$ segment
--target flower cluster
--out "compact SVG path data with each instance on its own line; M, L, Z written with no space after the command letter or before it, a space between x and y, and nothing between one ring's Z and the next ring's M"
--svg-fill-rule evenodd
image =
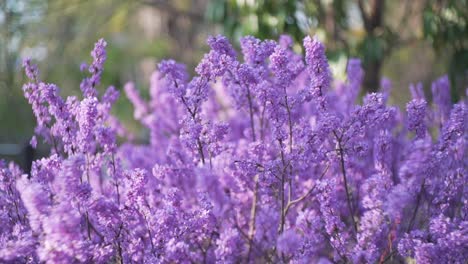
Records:
M346 81L333 80L323 44L316 38L306 37L303 41L305 56L293 51L290 37L282 35L278 42L247 37L241 39L241 56L236 52L226 37L218 36L207 39L210 50L195 69L197 76L191 77L185 66L172 60L161 61L151 77L148 100L143 99L134 83L127 83L123 90L134 106L134 117L150 132L148 144L134 142L110 110L120 93L112 86L100 97L98 89L106 58L106 41L100 40L91 54L94 59L90 65L82 65L92 74L81 82L82 97L61 98L58 86L41 81L37 67L27 59L23 65L30 81L23 88L38 123L31 144L35 147L38 141L51 145L50 155L33 162L31 174L23 174L17 166L0 162L0 262L5 263L403 263L414 259L418 263L465 263L468 258L468 180L467 167L468 111L465 100L451 105L448 79L444 76L432 84L434 105L425 97L422 86L410 87L413 97L405 111L387 104L392 84L384 78L380 93L365 94L360 105L356 104L364 77L359 59L349 59Z

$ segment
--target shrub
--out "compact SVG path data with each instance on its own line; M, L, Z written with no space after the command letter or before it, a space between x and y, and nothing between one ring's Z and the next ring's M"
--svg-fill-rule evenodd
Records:
M92 54L93 63L81 66L91 74L79 85L84 96L62 98L56 85L41 81L36 67L28 59L23 64L30 81L22 87L37 119L33 147L39 139L52 146L50 156L34 161L30 175L23 174L15 164L1 163L0 208L0 261L12 263L248 263L397 263L414 259L419 263L464 263L468 257L467 186L467 109L464 101L451 105L448 80L444 76L431 86L435 105L428 104L421 86L411 87L412 97L405 112L387 103L391 86L384 79L381 92L365 95L362 105L356 105L363 77L359 59L350 59L345 82L332 79L324 47L316 38L304 38L305 57L292 51L292 40L284 35L278 42L245 37L241 39L242 61L225 36L208 38L210 50L195 69L197 75L191 78L183 65L171 60L162 61L151 77L149 102L144 100L131 82L123 89L135 108L134 116L150 131L149 144L137 144L109 111L120 93L110 86L101 97L97 91L106 56L104 39L97 42ZM119 136L126 143L116 144Z

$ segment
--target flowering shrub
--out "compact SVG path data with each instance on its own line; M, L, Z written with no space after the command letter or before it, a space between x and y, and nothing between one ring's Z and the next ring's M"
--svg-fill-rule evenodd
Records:
M81 82L82 97L61 98L57 85L41 82L37 68L28 59L23 64L30 81L22 87L37 119L33 147L39 138L51 146L50 156L34 161L30 175L23 174L17 166L0 163L0 261L8 263L260 263L398 263L414 260L418 263L465 263L468 258L467 118L468 112L465 101L451 106L448 77L442 77L432 85L433 105L428 104L421 86L411 87L412 99L404 111L387 104L391 86L388 80L383 80L381 92L365 95L362 105L356 105L363 77L359 59L351 59L348 64L346 82L333 81L323 45L315 38L306 37L303 42L305 57L292 51L292 40L283 35L278 42L245 37L241 39L242 61L224 36L208 38L209 51L195 69L198 76L191 78L183 65L171 60L162 61L151 77L149 101L144 100L131 82L123 89L134 106L134 115L150 132L149 144L136 144L109 110L120 94L111 86L100 97L97 90L106 57L104 40L97 42L92 53L93 63L80 67L91 74ZM129 140L118 146L117 137Z

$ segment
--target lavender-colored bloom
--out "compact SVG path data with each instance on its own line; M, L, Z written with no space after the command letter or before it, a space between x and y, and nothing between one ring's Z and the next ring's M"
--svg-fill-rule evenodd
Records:
M382 131L380 135L375 139L373 148L374 152L374 163L376 169L382 172L387 172L391 171L391 168L393 164L394 152L393 141L392 143L393 138L388 131Z
M87 71L86 70L88 67L87 63L84 62L80 64L80 68L79 68L81 72Z
M23 67L28 78L33 81L37 81L38 80L39 72L37 66L38 65L32 64L31 59L28 58L23 61Z
M408 114L408 129L411 131L415 132L416 136L416 138L424 138L426 134L426 126L425 122L426 112L426 101L425 101L421 99L413 99L406 106Z
M81 219L80 215L74 210L70 210L70 205L66 203L61 203L52 209L49 216L44 220L43 224L44 236L47 241L38 248L38 255L40 260L52 263L64 263L79 260L77 261L84 262L89 259L88 241L87 243L84 236L79 230Z
M33 136L30 141L30 145L34 148L38 147L37 146L37 140L36 136Z
M105 42L100 39L92 53L93 61L87 68L92 75L82 81L83 96L61 97L59 86L39 81L37 68L28 60L23 64L30 82L22 87L38 123L31 144L35 145L39 139L51 148L50 154L33 162L30 174L24 174L16 165L0 162L0 262L5 263L300 263L375 263L380 262L465 263L467 258L467 218L468 204L466 142L468 133L466 100L451 106L447 77L434 82L434 108L426 102L421 86L411 88L412 98L405 111L389 104L389 83L382 79L381 92L364 95L362 105L356 105L364 74L359 59L349 59L347 81L333 83L323 45L310 37L304 39L305 57L293 51L291 39L282 35L278 42L247 37L241 39L242 61L238 60L235 50L225 37L217 36L207 40L211 49L196 68L196 76L190 78L185 66L172 60L162 61L151 77L149 102L143 100L132 85L124 90L135 108L135 118L148 130L149 140L133 141L124 127L110 112L120 93L110 86L101 97L96 96L105 58Z
M286 34L281 34L283 35L280 35L278 43L281 47L285 48L289 48L293 46L294 42L294 41L291 36Z
M235 63L236 53L232 46L229 42L227 38L223 36L215 36L217 37L210 36L207 41L208 45L211 47L211 51L203 57L202 61L198 65L195 70L200 76L209 80L214 81L218 77L222 76L228 69L235 67L236 61Z
M442 132L442 139L445 144L449 144L451 142L455 142L457 138L466 138L468 127L467 123L468 109L464 103L456 104L451 112L449 120L445 123Z
M38 183L28 183L26 178L21 180L22 181L18 181L18 186L17 188L21 190L21 197L25 207L28 212L28 219L32 230L38 232L42 229L41 221L43 216L48 214L51 204L47 191Z
M331 80L331 75L327 59L325 53L325 48L321 42L320 43L316 37L312 39L309 35L304 39L303 43L305 50L305 59L308 67L308 71L311 79L311 91L312 97L321 100L320 98L323 98L327 91L330 86Z
M188 80L188 75L186 71L185 65L177 63L173 60L166 60L159 63L158 67L159 71L162 75L167 81L169 85L168 90L177 98L182 98L185 94L186 84Z
M79 126L78 136L79 147L81 151L86 152L91 152L94 146L93 141L94 133L94 128L96 125L98 111L97 110L97 106L98 100L94 97L88 97L83 100L80 105L78 110L77 117L77 122Z
M142 100L140 96L133 83L129 82L130 83L125 84L124 89L127 96L132 103L134 107L134 117L136 120L140 120L142 118L146 115L148 111L146 103Z
M411 93L412 99L421 99L425 100L425 94L424 96L423 86L421 82L420 82L415 85L411 83L409 88Z
M392 83L390 79L384 77L384 78L381 79L380 84L380 90L384 97L385 102L387 102L391 92L392 88Z
M274 50L276 45L274 41L268 40L262 41L251 36L247 36L240 39L241 48L243 53L245 62L252 65L257 65L262 63L272 54Z
M436 111L437 118L442 121L438 122L445 121L448 117L450 112L451 106L450 82L447 75L441 77L432 83L431 88L434 102L437 108L437 113Z
M352 58L348 60L347 71L347 84L348 84L346 88L348 90L346 94L347 94L347 98L346 99L348 104L354 104L355 101L360 91L364 76L364 72L361 65L361 59Z
M270 67L273 73L274 73L278 80L279 84L283 86L292 81L293 75L290 68L288 68L289 61L286 49L283 48L279 46L277 46L272 54L271 53L270 60Z
M120 93L114 86L109 86L106 90L102 97L102 102L106 103L110 105L111 105L115 103L119 97Z
M136 202L141 202L141 200L144 194L144 188L147 181L147 174L146 170L138 169L128 174L127 173L126 177L128 181L128 191L127 195L126 200L129 204L132 204Z
M233 48L229 41L226 37L219 35L217 36L212 36L208 37L207 42L211 49L221 54L225 54L230 57L236 57L236 52Z
M217 262L222 263L235 263L241 260L241 258L243 247L243 242L239 233L236 229L231 228L224 230L217 242L217 248L215 252Z
M100 39L97 43L96 41L93 51L91 53L93 60L92 64L88 67L88 71L92 74L89 78L85 78L80 85L80 87L85 97L93 97L97 96L97 90L94 88L99 85L101 80L101 76L103 71L104 62L105 64L107 54L105 49L107 45L106 41L104 39Z
M277 241L277 248L279 252L279 253L288 255L290 256L294 254L299 248L300 242L300 238L297 233L293 230L290 229L282 233L279 237Z

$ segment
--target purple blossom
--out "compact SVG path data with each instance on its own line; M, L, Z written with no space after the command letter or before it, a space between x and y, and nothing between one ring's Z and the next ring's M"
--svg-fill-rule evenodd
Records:
M333 82L323 44L309 37L304 38L305 57L292 49L293 40L282 35L278 42L245 37L240 40L243 59L238 59L234 48L224 36L208 38L210 49L190 77L185 66L172 60L162 61L150 78L150 101L143 99L132 84L123 88L134 107L135 118L148 130L148 140L135 140L110 112L120 93L112 86L99 98L96 88L100 81L106 56L104 40L99 40L92 53L93 61L87 68L91 75L82 81L83 96L61 97L59 86L39 81L37 67L27 59L23 65L30 82L23 86L23 92L33 111L37 124L31 144L36 145L39 139L51 148L50 153L34 161L29 174L24 174L17 165L0 162L0 262L13 263L351 263L417 262L422 263L464 263L467 258L467 218L468 204L466 142L468 133L466 99L451 106L448 78L444 77L433 83L433 105L426 101L421 85L410 88L413 97L404 110L389 104L390 84L383 78L380 93L363 95L362 104L356 105L364 75L359 59L349 59L346 82Z
M290 229L282 233L279 237L277 241L277 248L280 254L293 255L299 248L299 246L301 242L300 238L295 231Z
M177 63L173 60L166 60L159 63L158 67L159 71L162 75L167 81L169 85L168 90L172 94L177 98L183 97L185 94L186 84L188 80L188 75L186 71L185 65Z
M243 247L243 242L241 236L237 230L233 228L224 230L217 242L217 248L215 252L216 254L216 261L224 263L235 263L241 260L240 256L242 255Z
M129 83L125 84L124 89L128 99L131 101L135 109L134 112L134 117L137 121L141 119L146 115L148 111L146 103L142 100L140 96L133 83L129 82Z
M409 88L411 93L412 99L421 99L425 100L425 94L424 96L423 86L421 82L420 82L415 85L411 83Z
M440 121L438 122L444 121L447 119L450 112L451 106L450 82L447 75L441 77L432 83L431 88L434 102L437 109L436 112L437 117Z
M289 67L289 60L287 50L279 46L277 46L274 51L270 56L270 67L272 72L274 73L278 80L279 85L283 86L291 82L293 78L293 73Z
M426 134L426 126L425 122L426 112L426 108L427 102L422 99L413 99L406 106L408 114L408 129L416 133L416 138L424 138Z
M80 87L85 97L93 97L97 96L97 90L95 89L100 83L103 70L104 62L105 64L107 54L105 49L107 45L106 41L104 39L100 39L97 43L96 41L93 51L91 53L92 58L93 56L93 61L91 65L89 65L88 70L91 74L90 78L86 78L81 82Z
M38 65L32 64L31 59L30 60L29 58L24 60L22 65L25 71L26 75L29 79L33 81L37 81L38 80L39 72L37 66Z
M98 111L97 108L98 100L94 97L88 97L83 100L77 110L77 122L79 127L78 136L77 134L79 145L80 150L84 152L92 152L94 147L93 140L94 135L93 131L96 124Z
M241 47L245 62L252 65L256 65L264 63L267 58L272 54L274 50L276 45L274 41L268 40L262 41L251 36L248 36L241 38L240 43L241 43Z
M310 88L312 97L317 99L323 103L323 99L319 99L324 97L327 91L330 86L331 80L331 75L327 59L325 53L325 48L321 42L320 43L316 37L312 38L308 36L304 39L303 43L305 50L305 59L308 67L308 71L311 79L311 84Z

